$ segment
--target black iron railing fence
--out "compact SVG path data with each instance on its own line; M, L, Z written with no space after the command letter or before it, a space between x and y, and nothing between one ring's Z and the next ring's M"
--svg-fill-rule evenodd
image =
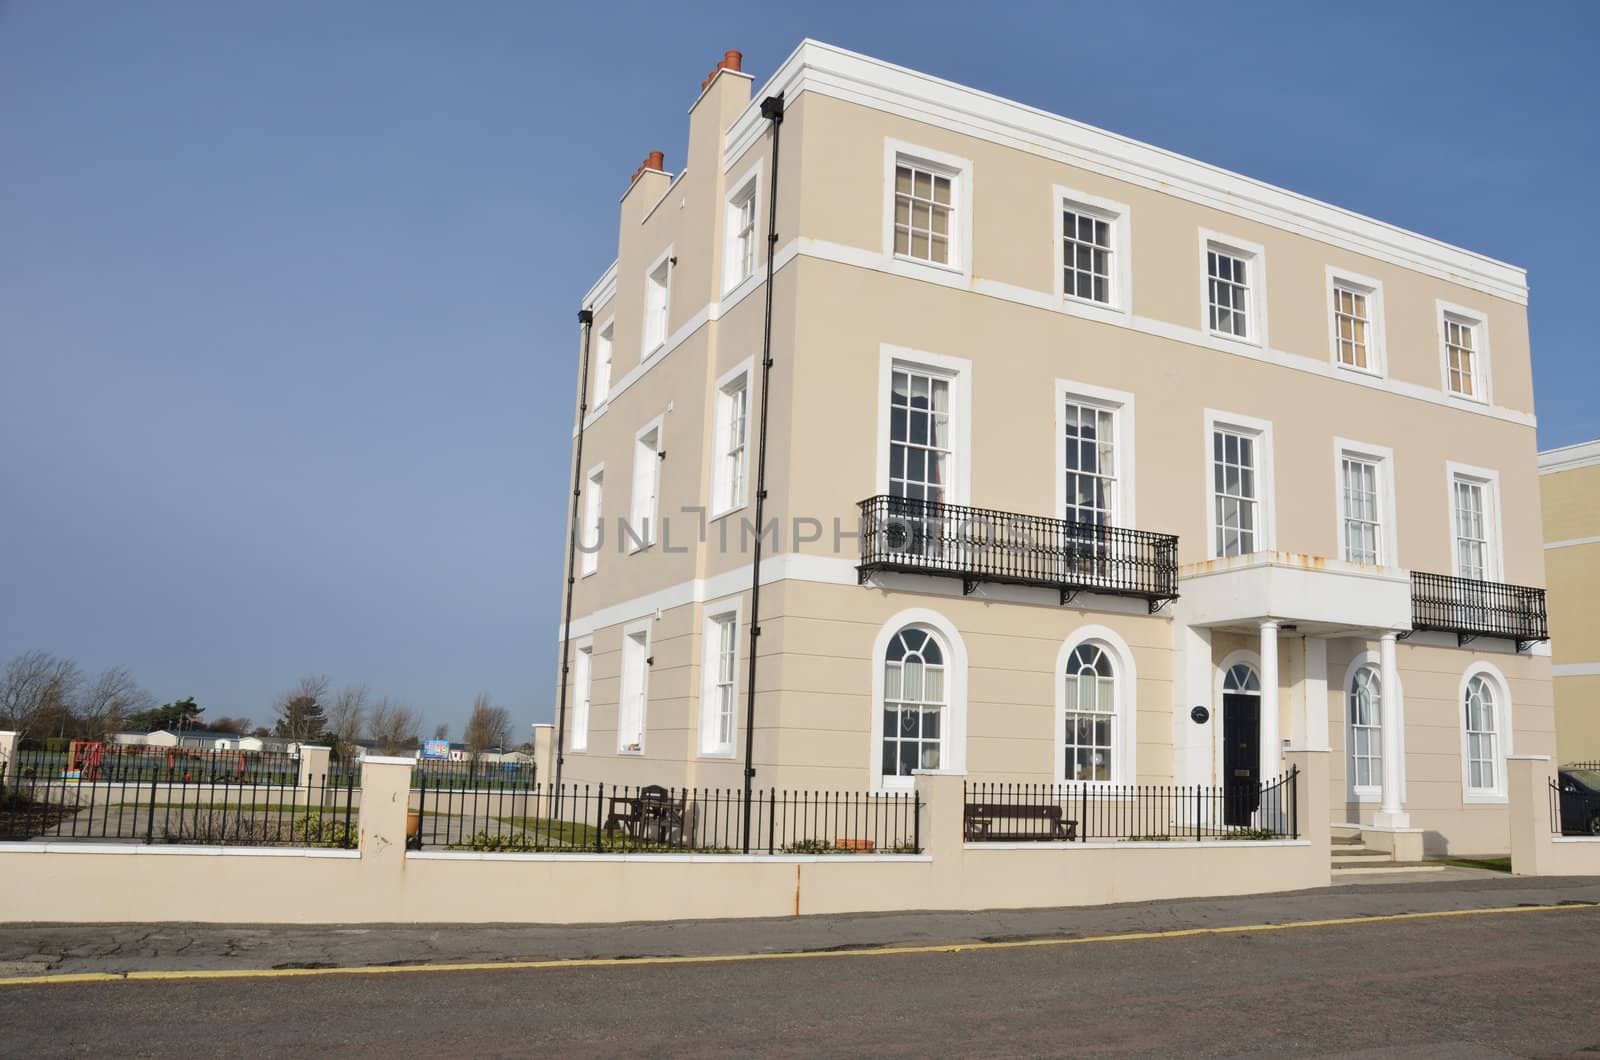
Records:
M117 841L131 843L354 848L357 844L357 796L354 786L316 777L304 785L269 775L242 784L229 779L198 779L192 770L179 777L164 777L148 771L121 779L85 779L68 771L45 771L36 766L12 769L0 795L0 841Z
M1548 794L1551 833L1558 835L1600 837L1600 795L1593 791L1596 771L1600 771L1600 762L1579 762L1561 766L1557 775L1550 780ZM1581 773L1581 777L1562 777L1568 772Z
M451 787L462 790L490 790L527 788L537 781L535 766L532 762L512 761L446 761L419 759L412 767L411 786L415 791L425 783L434 788ZM361 760L332 764L329 774L339 780L360 784Z
M294 783L299 777L299 758L279 752L231 751L115 745L84 741L73 744L68 750L49 750L42 748L20 748L15 752L13 776L25 779L75 781L93 783L130 783L158 780L185 783L214 783L223 784Z
M1515 640L1519 651L1548 638L1545 589L1414 571L1411 575L1412 621L1414 630L1434 630L1456 633L1461 643L1481 635Z
M936 502L878 495L859 502L861 517L861 561L857 569L863 579L878 571L941 574L961 577L968 594L980 583L993 582L1059 589L1064 603L1080 590L1145 598L1153 609L1177 596L1177 536L1130 529Z
M1049 840L1072 841L1158 841L1298 838L1297 797L1298 769L1293 770L1262 785L1228 786L966 783L965 792L964 835L968 842Z
M536 784L479 791L437 786L431 778L417 788L414 798L412 848L501 852L743 853L744 802L742 789L676 788L572 784L556 789ZM751 853L774 854L919 853L921 800L914 794L769 789L756 792L751 804Z

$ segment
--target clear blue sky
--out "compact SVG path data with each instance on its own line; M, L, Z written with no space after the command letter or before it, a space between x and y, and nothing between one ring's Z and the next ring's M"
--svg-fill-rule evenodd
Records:
M271 696L306 671L369 684L459 728L476 690L489 689L523 725L552 713L579 297L615 254L617 197L650 148L681 166L688 104L723 49L743 49L746 69L763 79L803 36L817 37L1134 136L1527 267L1542 447L1600 436L1595 305L1600 3L1040 4L572 5L505 3L76 3L0 0L0 657L39 647L97 666L124 663L162 700L193 694L213 712L268 717Z

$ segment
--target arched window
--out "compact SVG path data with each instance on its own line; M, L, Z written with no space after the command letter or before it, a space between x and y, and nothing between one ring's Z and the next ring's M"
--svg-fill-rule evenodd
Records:
M1255 670L1247 664L1240 663L1231 666L1224 677L1223 692L1228 693L1260 695L1260 680Z
M1358 789L1380 789L1382 782L1381 723L1380 709L1382 688L1378 670L1371 666L1363 666L1355 671L1348 693L1348 706L1351 729L1351 752L1352 786Z
M947 700L945 654L938 639L927 630L912 626L903 628L889 640L884 661L882 772L883 777L910 777L915 769L941 769Z
M1068 658L1065 676L1065 781L1112 781L1116 752L1117 697L1115 668L1110 654L1101 646L1092 642L1079 645Z
M1466 684L1464 708L1465 714L1467 785L1469 792L1495 792L1499 789L1498 764L1500 735L1497 724L1496 693L1494 687L1485 675L1480 673L1471 677Z

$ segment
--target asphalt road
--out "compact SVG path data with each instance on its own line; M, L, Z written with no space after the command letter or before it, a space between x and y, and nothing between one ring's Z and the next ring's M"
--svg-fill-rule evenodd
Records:
M360 975L36 984L0 988L0 1050L9 1055L328 1054L370 1056L636 1055L1007 1056L1081 1053L1220 1055L1345 1054L1444 1056L1553 1055L1600 1048L1600 907L1574 907L1145 938L1137 941L1079 941L895 954L808 955L770 959Z

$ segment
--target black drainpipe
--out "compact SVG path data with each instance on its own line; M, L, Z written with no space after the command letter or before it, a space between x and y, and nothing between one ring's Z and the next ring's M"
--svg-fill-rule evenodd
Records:
M751 609L749 618L750 639L747 684L747 713L745 731L745 757L743 803L743 853L750 852L753 782L756 772L753 766L753 731L755 716L755 689L759 628L760 566L762 551L768 418L769 376L772 365L771 345L774 273L778 237L775 227L780 133L783 116L783 97L780 93L763 100L760 106L761 117L770 121L772 136L771 168L769 186L768 258L766 265L765 310L760 402L761 406L755 500L755 539L752 563Z
M583 329L583 353L578 396L578 422L573 475L572 505L563 629L561 679L559 694L557 743L555 750L555 775L552 790L552 816L559 818L564 751L568 677L570 665L570 634L575 576L575 562L579 528L584 422L586 417L590 343L593 320L592 309L579 310L578 319Z

